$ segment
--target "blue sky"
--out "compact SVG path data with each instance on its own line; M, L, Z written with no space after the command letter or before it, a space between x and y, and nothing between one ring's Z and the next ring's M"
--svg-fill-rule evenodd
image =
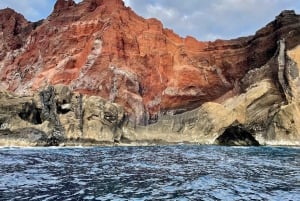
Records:
M300 15L300 5L299 0L184 0L124 0L126 5L131 7L137 13L146 18L155 17L162 21L165 27L172 29L177 33L182 36L190 35L195 37L200 40L214 40L218 38L225 39L235 38L241 36L252 35L259 29L275 18L282 10L289 9L293 9ZM45 18L51 13L56 0L0 0L0 9L8 7L12 8L21 13L30 21L36 21L40 19ZM76 0L77 3L82 0Z

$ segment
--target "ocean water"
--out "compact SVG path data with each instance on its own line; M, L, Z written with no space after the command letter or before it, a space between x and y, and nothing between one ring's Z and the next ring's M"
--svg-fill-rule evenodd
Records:
M177 200L274 200L283 201L287 200L300 201L300 148L282 147L237 147L180 145L174 146L130 147L65 148L0 148L0 200L49 200Z

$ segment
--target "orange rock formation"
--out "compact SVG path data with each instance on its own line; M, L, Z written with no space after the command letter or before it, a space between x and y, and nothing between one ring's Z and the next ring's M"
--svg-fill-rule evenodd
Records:
M200 42L191 37L181 38L169 29L164 29L162 23L155 19L144 19L133 12L130 7L125 7L122 0L85 0L78 4L72 1L58 0L51 15L45 20L34 23L26 21L24 17L10 9L0 10L0 81L0 87L21 94L25 94L45 87L49 85L62 84L68 85L72 90L85 94L100 96L106 99L123 105L133 121L144 124L156 118L157 114L167 112L177 113L192 109L208 101L215 101L239 92L234 90L236 84L250 69L257 68L265 64L274 54L277 48L276 42L284 36L290 38L287 42L288 48L292 48L295 40L299 42L299 28L290 33L290 28L298 22L292 19L297 16L292 12L284 12L274 21L259 31L253 36L224 41L220 40L213 42Z

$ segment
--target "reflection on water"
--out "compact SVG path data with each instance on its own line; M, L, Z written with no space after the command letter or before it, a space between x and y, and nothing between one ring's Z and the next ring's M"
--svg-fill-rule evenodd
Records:
M156 147L110 147L88 148L34 148L30 149L6 148L0 148L0 200L7 200L145 200L254 200L300 200L300 148L268 147L251 147L247 148L239 147L203 146L158 146Z

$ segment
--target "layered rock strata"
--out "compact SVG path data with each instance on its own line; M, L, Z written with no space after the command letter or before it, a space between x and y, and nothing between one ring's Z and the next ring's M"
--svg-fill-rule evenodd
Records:
M164 28L157 19L144 19L138 16L120 0L85 0L78 4L72 1L58 0L51 15L46 19L37 23L28 22L24 17L10 9L0 10L0 87L1 91L0 104L0 145L43 145L84 144L147 143L195 143L241 145L273 144L278 145L300 145L299 108L300 17L292 11L284 11L272 22L252 36L230 40L219 40L212 42L200 42L191 37L181 38L170 30Z

